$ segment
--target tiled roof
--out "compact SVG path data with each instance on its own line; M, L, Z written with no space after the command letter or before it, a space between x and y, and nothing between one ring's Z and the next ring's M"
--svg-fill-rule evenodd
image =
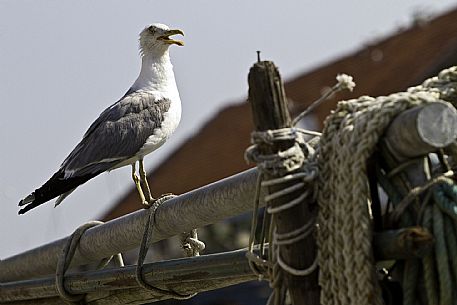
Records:
M347 99L365 95L379 96L405 90L407 87L418 84L446 67L457 64L457 9L427 22L418 24L411 28L400 31L387 38L363 46L359 51L305 73L285 83L286 94L293 103L291 109L295 113L303 109L319 96L324 88L335 84L335 76L339 73L346 73L353 76L357 85L353 93L341 93L315 111L321 122L334 106L337 100ZM203 126L200 131L181 146L150 174L150 185L155 195L172 192L176 194L180 194L244 170L248 168L243 156L246 148L249 144L249 136L253 128L250 107L244 102L223 109ZM112 219L141 208L136 190L132 189L126 196L120 199L101 219L105 220Z

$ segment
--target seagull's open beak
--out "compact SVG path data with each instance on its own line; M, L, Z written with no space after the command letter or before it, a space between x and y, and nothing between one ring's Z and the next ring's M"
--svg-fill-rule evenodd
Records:
M168 36L179 34L184 36L184 32L178 29L171 29L173 30L168 30L165 34L165 35L158 37L158 39L168 44L175 44L181 46L185 45L183 41L170 39L170 37Z

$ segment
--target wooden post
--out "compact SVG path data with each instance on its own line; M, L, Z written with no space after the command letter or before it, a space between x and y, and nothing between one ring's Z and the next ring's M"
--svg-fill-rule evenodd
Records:
M249 88L249 100L251 104L254 124L257 131L262 131L287 127L291 127L291 121L287 107L283 85L278 71L272 61L258 61L250 70L248 78ZM300 277L285 272L285 281L294 305L308 305L319 304L318 270L308 276ZM299 242L281 247L280 254L285 263L297 269L305 269L312 265L316 256L316 243L312 234ZM313 216L312 210L316 207L311 203L306 204L302 203L294 207L275 214L276 229L279 234L290 232L299 228ZM273 154L291 147L294 143L290 141L284 141L280 143L260 145L259 152L265 154ZM279 206L301 195L304 190L302 189L277 199L272 202L273 207ZM273 193L294 184L293 180L290 184L285 183L278 186L272 186L268 188L268 193ZM278 178L279 176L267 175L266 179Z

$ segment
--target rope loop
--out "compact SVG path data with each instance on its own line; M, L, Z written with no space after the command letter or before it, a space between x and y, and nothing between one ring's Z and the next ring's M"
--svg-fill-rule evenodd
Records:
M67 302L76 304L80 304L84 299L86 295L80 294L72 294L66 290L65 285L65 273L69 267L77 249L81 238L86 230L104 223L100 221L90 221L80 226L71 234L66 243L58 260L55 277L56 288L58 292L60 297ZM103 259L97 268L100 269L106 266L111 260L113 257L112 255L111 257ZM117 265L121 267L123 266L123 260L121 254L117 254L116 257Z
M196 293L185 295L178 293L174 291L160 288L154 286L146 282L143 271L143 267L147 252L151 244L151 237L155 223L155 218L157 209L166 201L173 198L178 196L171 194L166 194L156 199L148 209L149 213L140 247L138 259L136 269L136 279L138 284L143 288L151 291L160 295L164 295L176 299L181 300L188 299L196 295Z
M316 225L314 219L311 220L306 223L301 227L292 231L285 233L277 233L276 229L273 233L273 238L276 245L288 245L296 242L302 239L303 239L313 232L316 227Z
M298 276L307 276L309 275L317 269L318 265L317 256L314 260L310 267L303 269L299 269L292 267L283 261L278 250L277 257L277 262L282 269L287 272L293 275Z

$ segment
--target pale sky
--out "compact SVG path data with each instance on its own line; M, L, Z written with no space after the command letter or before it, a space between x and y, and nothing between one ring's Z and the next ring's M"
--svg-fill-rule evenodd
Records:
M165 146L145 159L146 167L151 169L180 143L199 130L200 126L220 109L231 103L241 101L247 94L247 72L256 59L256 50L261 50L263 59L273 60L279 67L284 78L289 79L331 60L350 53L411 23L413 13L419 8L436 15L457 6L455 1L442 0L330 1L240 1L60 1L56 0L36 1L0 0L0 154L1 158L0 167L0 258L4 258L68 235L84 222L97 218L132 186L129 167L101 175L80 187L55 210L51 201L24 215L17 216L19 200L41 185L53 174L99 113L121 97L137 77L140 66L137 41L139 32L149 23L160 22L185 31L185 47L172 46L171 54L183 106L183 118L176 133Z

